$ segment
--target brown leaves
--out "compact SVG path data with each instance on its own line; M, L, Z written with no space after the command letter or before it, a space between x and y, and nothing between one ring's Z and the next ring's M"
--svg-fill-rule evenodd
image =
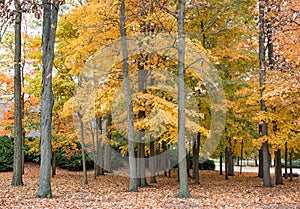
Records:
M224 180L224 176L220 176L216 171L200 171L200 185L193 184L191 179L189 179L191 193L194 198L182 199L175 198L179 188L179 184L177 180L177 171L172 170L172 178L160 176L157 179L159 184L152 184L148 187L144 188L140 188L138 193L127 192L129 181L127 178L118 176L113 174L108 174L101 176L94 180L92 171L88 171L89 184L84 186L81 172L70 172L62 169L58 169L57 174L52 180L52 192L54 197L51 199L44 199L34 198L37 191L39 178L39 167L34 164L25 164L25 170L24 181L25 185L21 187L10 187L12 172L0 173L0 206L4 208L68 208L299 208L300 196L299 197L300 185L300 179L296 178L293 182L284 181L284 185L277 186L276 188L263 188L261 182L256 173L246 173L241 175L237 174L228 181Z

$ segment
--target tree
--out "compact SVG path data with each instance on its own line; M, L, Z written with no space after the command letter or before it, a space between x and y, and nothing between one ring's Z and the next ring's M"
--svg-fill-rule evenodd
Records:
M41 116L41 154L40 177L39 188L36 196L41 198L52 197L51 182L51 164L52 148L51 144L52 136L52 110L54 102L54 98L52 90L52 71L54 56L54 47L56 34L58 14L59 5L63 2L57 1L47 0L43 0L43 31L42 29L43 36L42 47L43 51L42 60L43 65L42 80L42 93Z
M122 49L122 58L123 56L122 65L123 79L124 89L126 97L127 118L128 122L128 153L129 157L130 177L130 182L129 191L133 192L137 192L138 188L136 176L136 161L134 153L134 132L133 113L132 100L131 96L130 83L128 73L128 52L126 36L125 15L125 0L120 0L121 5L120 10L120 30Z
M19 0L14 1L16 11L15 24L15 42L14 65L14 167L13 172L12 185L15 186L23 185L22 176L23 171L22 168L22 154L23 150L22 145L23 138L22 123L22 100L21 96L22 92L21 87L21 50L22 46L21 41L21 28L22 16L21 5Z
M182 198L191 197L188 186L187 169L187 163L185 157L186 157L185 140L185 84L184 80L185 74L185 64L184 60L185 56L185 33L184 26L185 0L179 0L178 14L177 18L178 36L178 156L179 170L180 190L177 197Z
M263 98L263 96L265 88L264 86L266 81L266 77L265 56L265 46L264 48L265 40L265 34L264 30L265 20L265 1L263 0L259 0L259 53L259 57L260 77L260 81L259 79L260 87L260 94L261 98L260 103L260 109L263 113L267 111L265 101ZM270 171L270 164L268 142L266 139L262 144L263 166L263 183L264 187L270 187L272 186L271 182ZM262 121L260 125L261 135L263 137L267 136L267 133L268 129L266 121Z

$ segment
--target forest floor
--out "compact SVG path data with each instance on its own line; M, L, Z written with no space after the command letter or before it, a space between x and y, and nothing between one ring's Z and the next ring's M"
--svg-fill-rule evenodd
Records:
M57 170L57 174L52 180L52 188L53 198L49 199L40 199L34 197L37 192L39 179L39 165L29 163L25 165L25 174L23 178L24 186L20 187L14 187L10 186L12 176L12 172L4 172L0 173L0 208L83 208L173 208L256 208L285 208L289 209L294 208L300 208L300 177L294 179L292 182L284 179L284 185L280 185L272 188L262 188L262 179L258 178L256 173L244 173L240 175L239 173L227 180L216 171L200 171L200 185L195 185L192 179L189 180L190 193L194 197L181 199L174 197L178 194L179 186L177 179L176 171L172 171L172 178L161 176L157 177L158 183L145 188L140 188L138 192L127 192L129 182L128 178L119 176L114 173L103 176L93 179L93 172L89 170L88 175L89 183L84 186L82 172L72 172L60 169Z

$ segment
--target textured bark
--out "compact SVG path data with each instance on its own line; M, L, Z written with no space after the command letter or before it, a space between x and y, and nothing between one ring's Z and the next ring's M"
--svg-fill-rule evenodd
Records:
M220 175L223 175L222 164L222 152L220 152L220 157L219 155L220 162L219 160L220 164Z
M86 161L85 154L85 150L84 133L84 125L82 119L82 114L81 116L79 112L78 114L80 119L80 137L81 143L82 149L81 147L82 157L82 162L83 170L84 184L88 184L87 176Z
M104 175L104 168L103 163L104 165L103 158L103 154L102 137L102 118L96 118L97 127L96 132L96 151L97 165L96 174L97 176L102 175Z
M240 167L240 174L242 174L243 158L243 138L242 140L241 149L241 153L240 162L241 160Z
M263 94L265 89L264 84L265 86L266 77L265 56L265 50L264 46L265 42L265 34L264 30L265 20L265 10L264 12L265 5L265 1L263 0L259 0L259 23L258 21L259 29L259 50L260 82L260 110L264 112L268 111L267 110L266 106L265 101L263 98ZM270 187L272 186L271 182L270 171L270 164L269 157L268 142L266 141L262 143L263 164L263 186L266 187ZM261 128L261 135L266 137L267 133L267 125L265 121L262 121Z
M38 192L36 196L43 198L48 197L52 197L51 182L51 164L52 148L51 144L52 134L52 110L54 102L54 98L52 90L52 71L54 55L54 48L57 25L58 11L59 5L54 6L50 0L43 0L43 28L42 35L43 33L42 42L43 53L42 56L43 69L42 76L42 93L41 116L41 157L40 176L40 180Z
M134 133L133 112L132 100L131 96L130 83L128 73L128 52L126 36L125 17L125 4L124 0L120 0L121 4L120 11L120 31L122 47L122 53L123 63L122 67L123 77L123 81L126 98L127 109L128 131L128 150L129 158L130 178L130 182L129 191L133 192L137 192L138 191L138 187L136 181L136 161L134 151Z
M294 180L293 179L293 170L292 168L293 164L292 166L293 162L292 155L292 150L289 154L290 168L290 181Z
M156 158L154 157L155 153L154 139L151 135L150 140L150 160L149 164L151 175L150 179L150 183L157 183L155 172L155 170Z
M109 143L106 142L105 145L105 152L104 167L105 171L110 173L111 171L112 173L111 160L111 154L112 150L110 149L112 149ZM112 118L111 114L109 114L107 119L106 128L107 137L110 141L111 139L111 133L109 129L109 128L112 124Z
M289 178L288 177L287 171L288 169L287 163L288 159L288 151L287 142L285 142L285 179Z
M23 139L22 128L22 111L21 96L22 92L21 85L21 46L22 48L21 41L21 29L22 13L20 4L20 0L14 0L14 3L16 11L15 24L14 28L15 32L15 41L14 64L14 156L13 171L13 175L11 185L14 186L19 186L23 185L22 175L23 171L22 165L23 160L22 159L23 148L22 144Z
M259 165L258 169L259 167L258 173L258 177L263 178L263 158L262 149L259 149Z
M197 137L198 138L194 141L193 146L193 176L195 183L196 184L200 184L199 177L199 158L200 142L200 132L198 132Z
M56 174L56 151L53 151L52 156L52 176L53 178Z
M228 147L226 147L225 150L225 179L228 180L229 180L228 175Z
M276 185L281 184L283 184L282 173L281 157L281 149L277 149L279 150L275 151L275 181L274 181Z
M228 154L227 152L228 160L227 158L228 162L227 164L228 168L228 176L234 176L234 166L233 153L232 148L228 148L227 150Z
M184 18L185 4L185 0L179 0L179 7L177 20L178 30L178 152L179 168L180 190L177 196L181 198L191 197L189 192L187 172L187 166L185 158L186 158L185 139L185 85L184 81L185 73L184 59L185 55L185 51L184 28Z

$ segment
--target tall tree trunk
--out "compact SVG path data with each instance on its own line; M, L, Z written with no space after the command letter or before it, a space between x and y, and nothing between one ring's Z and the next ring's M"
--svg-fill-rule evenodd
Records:
M275 181L274 181L276 185L281 184L283 184L282 176L282 172L281 157L281 149L277 149L279 150L275 151L275 176L274 174L275 178Z
M42 0L43 10L43 21L42 54L43 52L42 59L43 66L42 79L42 93L41 116L41 157L40 176L40 180L38 192L36 196L43 198L48 197L52 197L51 182L51 162L52 148L51 144L52 134L52 110L54 102L54 98L52 88L52 71L54 55L54 46L57 26L57 22L59 5L54 6L50 0Z
M56 174L56 153L55 149L52 153L52 176L53 178Z
M199 158L200 142L200 132L198 132L197 137L198 138L194 141L193 146L193 176L195 183L196 184L200 184L199 177Z
M290 168L290 181L294 180L293 179L293 168L292 170L293 164L292 152L291 150L289 154Z
M258 169L259 167L258 173L258 177L263 178L263 158L262 149L259 149L259 165Z
M14 186L18 186L23 185L22 175L23 171L22 166L22 117L21 91L22 93L21 84L21 46L22 48L21 41L21 28L22 14L20 2L19 0L14 0L14 3L16 11L15 24L14 28L15 32L15 41L14 64L14 156L13 171L13 175L11 185Z
M112 173L111 160L111 147L109 143L107 141L105 144L105 154L104 165L105 171L110 173L111 171ZM111 134L110 127L112 124L112 118L111 114L109 114L107 119L106 128L107 139L110 140L111 140Z
M123 63L122 67L124 88L126 97L127 110L128 130L128 152L129 156L130 178L130 182L129 191L136 192L138 191L138 187L136 181L136 161L134 151L134 133L133 112L132 100L131 96L130 83L128 73L128 52L126 36L125 17L125 4L124 0L120 0L121 4L120 11L120 31L122 47L122 53Z
M220 157L219 155L220 162L219 160L220 164L220 175L223 175L222 166L222 152L220 152Z
M102 137L102 129L103 131L102 122L102 118L100 117L101 118L96 118L97 127L96 132L96 145L97 167L97 176L102 175L104 175L104 168L103 163L104 165L103 158L103 154ZM99 132L100 130L100 134Z
M240 174L242 174L243 160L243 142L244 142L242 138L241 150L241 154L240 161L241 161L240 168Z
M288 151L287 142L285 142L285 179L289 178L288 177L287 171L288 169L287 163L288 159Z
M185 65L184 67L185 61L184 62L185 54L185 42L184 38L185 34L184 26L185 0L179 0L179 6L177 19L178 31L178 152L179 168L180 190L177 196L181 198L191 197L189 192L187 172L187 166L185 158L186 158L185 141L185 85L184 81L185 73Z
M225 180L229 180L228 175L228 149L230 148L226 147L225 150Z
M150 158L149 158L150 160L149 165L151 174L150 179L150 183L157 183L155 172L155 167L156 161L155 152L154 139L151 135L150 138Z
M263 94L265 89L264 84L265 86L266 77L265 56L265 50L264 46L265 42L265 34L264 30L265 20L265 10L264 12L265 5L265 1L263 0L259 0L259 23L258 21L259 29L259 53L260 75L260 98L261 96L260 103L261 107L260 108L261 111L266 112L267 110L266 106L265 101L263 98ZM269 157L268 142L266 141L262 143L263 165L263 186L266 187L270 187L272 186L271 182L270 171L270 162ZM262 121L261 128L261 133L262 137L267 135L267 125L265 121Z
M79 113L78 113L80 121L80 134L81 146L82 158L83 174L84 180L84 184L88 184L87 175L86 163L85 150L84 133L84 124L82 120L82 115Z
M94 165L93 168L94 166L94 179L96 179L97 175L97 162L96 153L95 138L97 126L95 125L94 127L93 123L94 121L90 123L90 127L92 139L92 153Z
M228 176L234 176L234 166L233 153L232 148L228 148L228 164L227 162L228 168Z

